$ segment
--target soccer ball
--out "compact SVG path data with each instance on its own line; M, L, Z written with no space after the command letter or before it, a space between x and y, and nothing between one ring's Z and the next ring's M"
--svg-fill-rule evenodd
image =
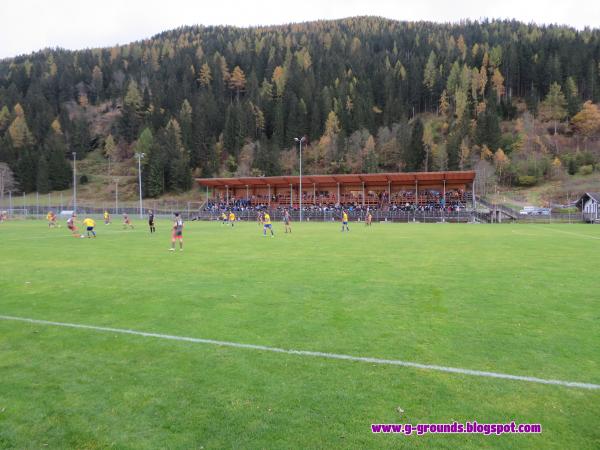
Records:
M85 235L80 235L80 238L85 238Z

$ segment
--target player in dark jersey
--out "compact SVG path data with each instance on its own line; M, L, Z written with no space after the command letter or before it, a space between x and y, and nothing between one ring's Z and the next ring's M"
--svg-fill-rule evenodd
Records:
M179 214L180 213L175 213L175 219L173 223L172 232L172 243L170 251L175 251L175 243L177 239L179 241L180 251L183 251L183 221Z
M150 231L150 233L154 233L156 230L155 231L154 218L154 214L152 210L149 210L148 217L148 223Z

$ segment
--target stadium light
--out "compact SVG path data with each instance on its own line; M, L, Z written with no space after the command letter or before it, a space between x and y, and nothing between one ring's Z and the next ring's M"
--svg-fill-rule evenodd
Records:
M299 216L299 221L302 222L302 143L305 142L306 138L304 136L300 138L294 138L294 141L299 143L299 207L300 211Z
M141 172L141 159L145 157L145 153L137 153L136 151L135 156L138 160L138 173L139 195L139 211L140 219L144 218L143 217L143 202L142 193Z
M119 179L117 178L115 178L115 214L118 214L118 187Z
M73 213L76 213L77 197L77 190L76 185L77 187L76 174L76 152L72 152L73 160Z

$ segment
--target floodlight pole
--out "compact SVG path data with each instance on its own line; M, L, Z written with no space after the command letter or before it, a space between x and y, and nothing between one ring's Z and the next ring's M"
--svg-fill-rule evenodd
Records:
M115 214L118 214L118 182L119 182L118 178L115 178Z
M73 213L76 213L77 207L77 191L76 170L76 152L72 152L73 160Z
M137 153L136 151L135 155L138 160L138 173L139 195L139 211L140 219L144 218L143 217L143 202L142 193L141 172L141 159L145 157L145 153Z
M299 206L300 210L299 215L299 220L301 223L303 219L302 210L302 143L305 142L306 138L304 136L300 138L294 138L295 142L299 142Z

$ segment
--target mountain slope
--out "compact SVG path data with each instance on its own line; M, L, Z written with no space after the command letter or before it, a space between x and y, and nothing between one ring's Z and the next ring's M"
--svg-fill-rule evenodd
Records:
M53 189L70 182L69 170L57 170L57 155L77 152L80 157L97 148L116 161L131 159L135 151L146 152L144 189L149 196L190 188L190 173L206 176L288 173L296 170L292 138L307 135L306 168L314 172L442 169L474 166L483 147L512 151L515 136L502 140L499 120L513 120L526 109L535 114L553 82L561 86L566 99L564 119L576 115L585 99L600 101L600 31L525 24L514 21L468 22L453 25L422 22L401 22L375 17L361 17L338 20L253 28L184 26L129 45L79 51L49 50L0 61L0 159L9 163L25 191ZM440 114L434 128L415 126L421 120L408 120L426 113Z

